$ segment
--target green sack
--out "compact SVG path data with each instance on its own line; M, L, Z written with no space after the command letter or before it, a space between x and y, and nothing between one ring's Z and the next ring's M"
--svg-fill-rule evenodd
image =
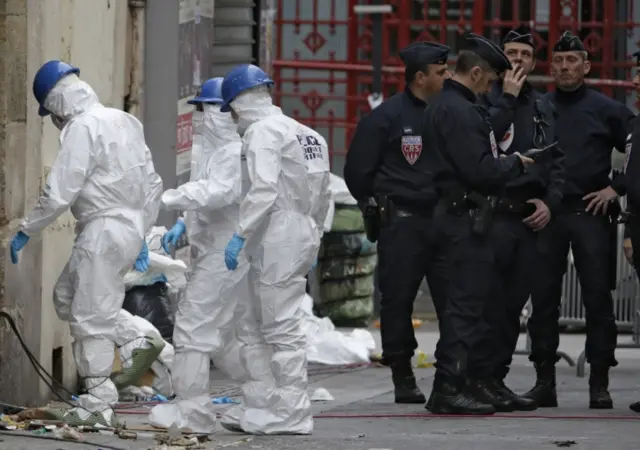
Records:
M360 276L337 280L330 280L324 281L319 285L320 291L321 304L337 302L356 297L372 296L374 292L374 277L372 273L371 275Z
M322 283L328 280L338 280L346 278L350 278L355 276L370 275L374 273L377 263L377 255L364 256L351 258L331 258L323 259L319 264L319 276Z
M350 205L344 205L336 204L331 232L356 232L354 231L364 232L365 228L361 210L358 206Z
M373 296L366 296L368 297L353 298L338 302L330 303L316 307L321 316L330 318L336 327L362 327L367 326L373 314Z
M377 254L377 246L366 239L366 234L361 232L351 233L343 232L337 233L331 232L324 234L320 251L321 259L340 257L344 257L348 258L362 256Z

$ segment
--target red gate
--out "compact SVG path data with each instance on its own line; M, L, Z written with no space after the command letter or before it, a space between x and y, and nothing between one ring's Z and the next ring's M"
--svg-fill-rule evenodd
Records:
M466 31L482 34L499 42L509 29L523 23L535 30L538 62L532 81L552 88L548 72L550 48L564 30L570 29L581 37L590 53L593 67L589 82L600 87L607 94L623 99L632 64L629 57L640 43L640 11L633 9L634 0L443 0L386 0L393 8L393 13L385 15L383 21L383 90L386 97L404 88L403 68L397 52L412 42L423 40L437 41L449 45L455 53L458 47L459 36ZM276 25L277 35L273 75L277 84L276 99L286 113L321 132L329 144L334 170L341 174L345 151L357 120L370 109L366 100L371 84L371 19L352 13L355 4L371 4L371 0L278 0Z

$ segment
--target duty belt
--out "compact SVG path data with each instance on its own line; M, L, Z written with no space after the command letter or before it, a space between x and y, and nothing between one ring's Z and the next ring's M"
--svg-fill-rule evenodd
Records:
M590 200L582 200L582 198L571 197L564 199L559 209L559 213L574 214L592 214L586 212L586 208L589 204ZM620 204L617 200L613 200L608 204L606 217L607 215L614 223L619 220L621 213L621 208Z
M402 207L395 207L395 217L410 217L429 218L433 216L433 208L428 208L410 209Z
M499 198L493 210L496 214L509 215L519 215L517 216L530 215L535 210L535 206L529 203L518 201L503 197L504 198Z

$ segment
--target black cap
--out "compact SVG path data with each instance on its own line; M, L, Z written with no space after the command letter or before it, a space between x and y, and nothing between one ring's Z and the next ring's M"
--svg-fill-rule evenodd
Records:
M536 47L534 38L532 33L529 27L523 25L519 26L519 27L509 31L505 37L503 41L503 45L510 43L518 43L525 44L531 46L535 50Z
M450 50L446 45L432 42L415 42L399 52L399 55L405 65L405 80L408 84L413 80L417 72L425 70L425 67L430 64L446 64Z
M574 35L569 31L565 31L560 38L556 43L553 48L553 52L563 52L576 51L587 52L580 38Z
M448 46L442 44L431 42L416 42L411 44L407 47L400 51L399 55L406 66L412 66L423 67L429 64L446 64L450 50Z
M484 37L471 33L470 33L464 37L467 45L466 50L475 53L489 63L493 70L499 74L508 70L513 69L507 57L499 46Z
M640 67L640 51L636 51L632 56L636 58L636 65Z

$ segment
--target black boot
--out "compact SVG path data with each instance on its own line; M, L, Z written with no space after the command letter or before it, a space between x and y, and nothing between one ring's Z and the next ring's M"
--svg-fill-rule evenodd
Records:
M411 364L411 360L407 358L394 359L390 364L392 372L392 379L395 389L395 403L408 404L424 404L426 400L424 395L417 386L416 381Z
M465 392L462 383L457 383L453 380L440 376L436 374L430 399L432 404L426 407L434 414L486 415L490 415L496 413L495 409L492 405L479 402L472 396Z
M609 381L609 371L610 367L607 365L593 365L592 363L591 367L589 381L589 408L594 409L613 409L613 404L612 399L608 391Z
M635 402L629 406L630 409L635 412L640 413L640 402Z
M534 401L538 407L558 407L556 387L556 379L555 362L546 361L539 363L535 363L536 377L536 382L533 388L524 394L523 397Z
M467 385L467 392L471 395L478 401L485 404L489 404L493 406L497 412L511 412L515 410L515 405L511 400L504 397L498 389L496 384L490 379L469 379Z
M503 398L510 400L513 404L515 411L532 411L537 409L537 405L533 399L524 397L517 394L507 387L503 380L495 379L494 381L497 391L501 394Z
M433 403L434 389L432 388L430 395L425 405L425 408L430 411L432 410Z

